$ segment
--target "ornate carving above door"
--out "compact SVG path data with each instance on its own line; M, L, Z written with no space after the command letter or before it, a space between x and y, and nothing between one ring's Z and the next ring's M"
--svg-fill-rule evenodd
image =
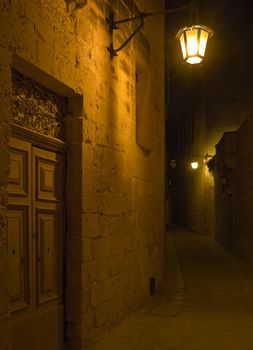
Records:
M30 78L25 77L16 71L13 71L12 80L12 124L19 126L56 139L64 140L64 131L63 124L64 118L67 113L67 99L58 95L43 87Z

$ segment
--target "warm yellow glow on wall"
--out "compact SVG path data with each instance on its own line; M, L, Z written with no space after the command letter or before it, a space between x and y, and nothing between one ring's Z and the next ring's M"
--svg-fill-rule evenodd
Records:
M180 41L183 57L186 62L190 64L197 64L201 62L204 57L206 49L207 42L209 37L213 36L213 31L210 29L202 25L196 25L189 27L185 27L179 30L177 37Z
M199 167L199 163L196 161L192 162L191 163L191 168L193 169L197 169Z

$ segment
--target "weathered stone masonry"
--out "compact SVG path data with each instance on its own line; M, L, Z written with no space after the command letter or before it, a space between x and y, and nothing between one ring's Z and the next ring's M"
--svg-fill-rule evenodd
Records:
M9 349L10 344L8 310L8 283L7 246L5 210L7 205L7 193L6 188L8 181L8 132L9 128L8 126L10 111L10 106L8 103L10 96L11 87L10 56L7 50L0 46L0 125L0 201L0 349Z
M157 290L161 287L164 268L164 60L164 32L163 19L147 19L144 30L111 62L106 48L109 44L109 36L105 18L112 9L120 19L138 12L138 8L143 11L159 10L163 8L163 1L116 1L75 1L71 2L43 0L3 1L0 6L0 165L0 349L11 350L8 302L7 245L4 210L7 205L8 159L8 138L11 116L11 70L16 70L68 99L68 114L65 121L67 163L66 200L67 211L65 336L68 349L81 349L98 334L111 327L144 302L148 296L150 278L155 278ZM151 122L145 123L145 115L139 116L138 129L136 125L136 73L148 76L149 87L139 99L138 112L142 106ZM133 25L126 24L116 36L115 45L120 44Z
M226 247L228 247L248 261L252 263L252 246L253 242L252 231L253 224L252 215L252 208L253 204L252 197L253 190L252 185L252 166L253 156L252 127L253 129L252 116L243 123L237 131L224 133L223 137L216 146L215 175L215 187L216 199L215 203L217 212L216 217L216 238Z

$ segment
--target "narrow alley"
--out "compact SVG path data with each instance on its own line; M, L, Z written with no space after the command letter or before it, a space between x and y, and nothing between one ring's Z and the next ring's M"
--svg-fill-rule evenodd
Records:
M253 350L253 64L253 1L212 0L1 0L0 5L0 325L0 350Z
M168 235L168 246L170 250L167 273L167 285L163 295L155 296L152 302L135 313L110 332L99 342L90 346L89 350L129 349L134 350L196 350L200 349L211 350L222 350L226 349L235 350L253 350L253 336L252 332L253 320L253 308L252 304L253 288L253 283L251 275L251 266L234 255L224 250L210 237L204 237L180 228L173 228ZM171 250L173 245L176 248L173 255ZM169 288L173 284L173 290Z

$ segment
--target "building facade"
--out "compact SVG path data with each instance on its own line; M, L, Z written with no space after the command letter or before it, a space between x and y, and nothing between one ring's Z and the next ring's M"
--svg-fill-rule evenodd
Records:
M150 292L161 288L164 271L165 245L165 225L164 170L165 164L164 129L164 20L155 18L146 19L144 29L112 60L107 49L111 40L106 19L112 11L118 19L136 15L143 11L158 11L164 8L163 1L96 0L92 1L79 0L69 1L14 0L1 2L0 9L0 136L0 287L0 348L4 350L53 349L84 349L87 343L116 324L148 299ZM119 46L135 27L135 23L126 23L113 37L115 47Z
M215 170L214 174L215 184L215 205L217 209L216 220L216 227L215 231L216 239L224 246L243 258L245 260L252 263L253 259L252 253L253 239L252 234L253 230L252 209L253 204L252 195L253 191L252 186L252 160L253 156L252 127L253 129L252 117L249 117L240 127L237 131L225 133L219 142L216 147Z

